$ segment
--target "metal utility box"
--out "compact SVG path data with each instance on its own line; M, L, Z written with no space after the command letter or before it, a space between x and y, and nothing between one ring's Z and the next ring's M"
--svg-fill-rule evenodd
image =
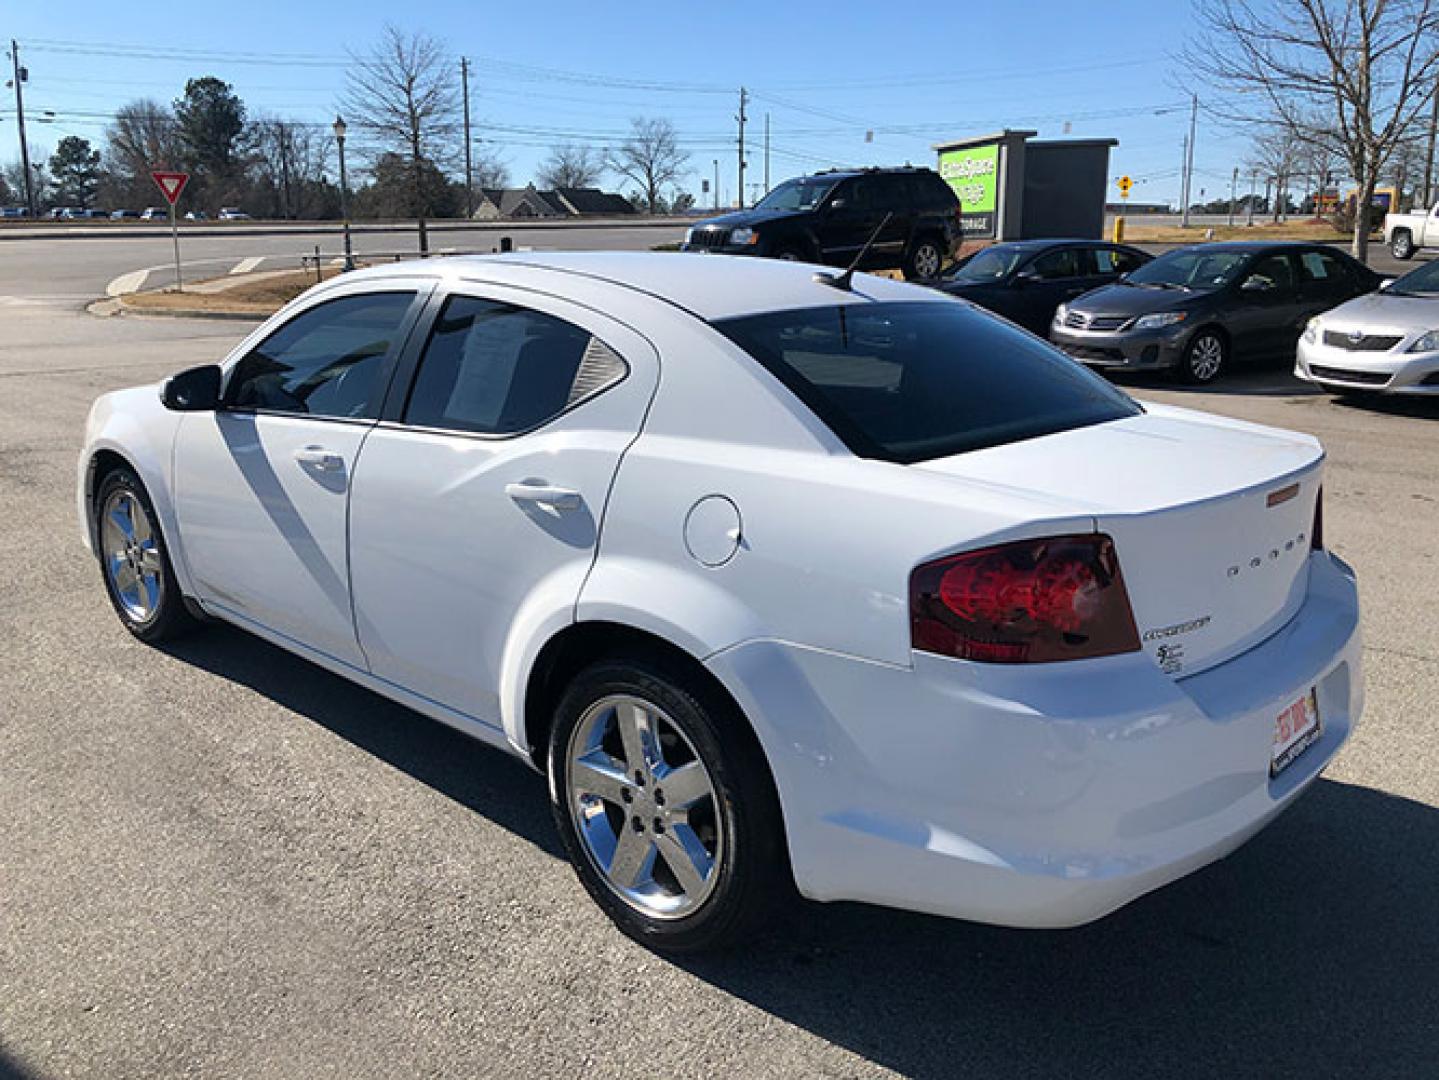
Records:
M940 175L954 188L959 199L965 240L1006 240L1053 237L1102 238L1110 149L1118 144L1116 139L1032 140L1036 131L1006 129L1002 132L935 145Z

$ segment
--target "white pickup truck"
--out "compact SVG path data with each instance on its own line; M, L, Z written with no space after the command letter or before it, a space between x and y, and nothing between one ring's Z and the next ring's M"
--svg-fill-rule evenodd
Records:
M1384 224L1384 239L1394 257L1400 260L1407 260L1423 247L1439 248L1439 203L1427 212L1418 210L1407 213L1386 213Z

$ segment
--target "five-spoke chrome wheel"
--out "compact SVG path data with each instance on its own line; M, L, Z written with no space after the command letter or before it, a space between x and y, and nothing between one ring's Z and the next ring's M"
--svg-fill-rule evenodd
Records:
M140 624L149 622L157 613L163 600L164 580L163 563L154 528L145 509L132 491L122 487L112 491L106 498L101 509L99 539L103 564L117 601L131 619Z
M714 888L726 841L714 782L690 739L661 708L632 695L611 695L594 702L580 718L569 741L564 778L567 809L586 854L609 888L634 909L653 919L675 919L691 913L704 903Z

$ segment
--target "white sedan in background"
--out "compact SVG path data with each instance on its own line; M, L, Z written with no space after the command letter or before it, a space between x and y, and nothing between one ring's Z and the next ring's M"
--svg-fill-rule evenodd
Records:
M1379 291L1353 299L1308 321L1296 353L1295 375L1333 393L1383 393L1439 396L1439 262L1430 262L1382 286Z
M155 642L217 617L530 762L547 776L557 826L584 887L624 931L657 949L696 950L744 936L793 889L815 900L859 900L1014 926L1083 924L1234 850L1315 781L1357 723L1363 701L1355 579L1321 539L1322 452L1315 439L1173 408L1140 405L1039 340L968 304L916 286L782 262L595 253L451 259L357 271L314 288L257 330L219 364L99 398L89 416L79 474L79 513L115 611L137 639Z

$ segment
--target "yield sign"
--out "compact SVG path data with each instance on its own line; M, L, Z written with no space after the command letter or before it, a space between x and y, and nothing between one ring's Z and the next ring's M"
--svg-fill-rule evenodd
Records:
M160 188L168 204L174 207L190 176L186 173L156 171L151 174L153 179Z

